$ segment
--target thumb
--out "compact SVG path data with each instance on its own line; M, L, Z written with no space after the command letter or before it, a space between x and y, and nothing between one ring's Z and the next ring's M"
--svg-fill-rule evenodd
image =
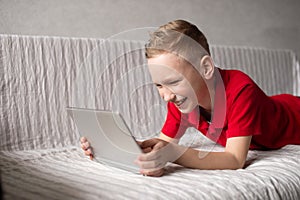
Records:
M150 148L148 147L153 148L159 141L159 139L155 138L151 138L153 139L146 140L141 143L141 145L140 145L142 149L146 148Z
M158 150L164 147L164 145L165 147L167 142L161 140L159 141L153 146L153 150L156 151L154 150Z

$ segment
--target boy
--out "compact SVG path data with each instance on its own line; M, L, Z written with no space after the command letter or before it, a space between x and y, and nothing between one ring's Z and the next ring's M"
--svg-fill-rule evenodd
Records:
M140 145L145 152L137 158L136 164L140 166L142 174L150 176L162 176L167 162L173 162L189 168L202 169L238 169L243 168L249 149L277 149L289 144L300 144L300 99L291 95L285 94L269 97L245 74L236 70L223 70L215 67L210 56L209 46L203 33L194 25L183 20L176 20L160 27L152 35L146 47L146 54L150 74L162 98L167 102L168 112L166 120L159 137L144 141ZM224 152L204 152L178 145L178 141L188 127L194 127L200 131L206 136L225 147ZM92 153L86 138L81 138L82 146L88 156Z

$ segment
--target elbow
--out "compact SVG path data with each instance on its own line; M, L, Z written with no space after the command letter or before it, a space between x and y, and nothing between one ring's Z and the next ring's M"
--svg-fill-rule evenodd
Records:
M238 164L234 166L233 165L231 169L234 170L243 169L244 165Z
M235 160L233 168L234 170L243 169L245 164L245 161L244 160L242 161L235 158Z
M243 169L245 164L245 159L243 159L239 158L232 154L232 159L233 157L232 162L231 169L234 170Z
M234 170L243 169L244 165L242 164L237 163L233 163L227 168L230 170Z

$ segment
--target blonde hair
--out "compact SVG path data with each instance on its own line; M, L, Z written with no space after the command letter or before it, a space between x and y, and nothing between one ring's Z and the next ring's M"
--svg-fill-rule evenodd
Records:
M150 38L148 42L145 46L145 54L147 59L152 58L165 53L175 53L181 57L191 59L197 57L206 55L210 55L209 45L205 36L195 25L183 20L175 20L159 27L156 31L150 34Z

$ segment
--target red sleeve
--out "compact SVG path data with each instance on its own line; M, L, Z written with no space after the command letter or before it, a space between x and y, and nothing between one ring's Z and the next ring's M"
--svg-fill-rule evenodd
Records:
M227 117L228 123L228 129L226 135L227 138L233 137L244 136L248 136L260 134L262 133L263 111L263 106L267 101L268 97L254 84L250 84L243 87L232 100L231 105L228 109L228 113Z
M186 115L182 114L176 107L173 103L168 102L167 106L168 110L167 117L164 125L162 129L162 133L169 137L178 139L179 138L183 135L188 127L188 124L186 119Z

